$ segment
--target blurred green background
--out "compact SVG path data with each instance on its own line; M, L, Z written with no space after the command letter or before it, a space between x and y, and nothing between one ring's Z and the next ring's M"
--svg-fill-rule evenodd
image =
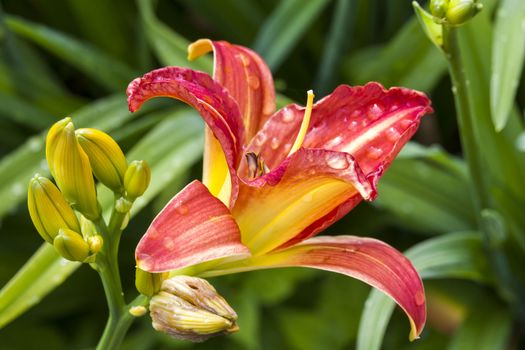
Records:
M371 316L389 312L376 294L367 304L371 317L359 327L362 312L369 295L369 287L349 278L325 272L296 269L275 270L222 277L211 281L239 313L240 333L199 344L177 342L152 330L147 315L134 324L122 349L355 349L359 332L360 349L372 349L372 345L386 349L494 349L519 348L519 333L510 310L493 281L476 227L476 216L468 191L469 176L462 160L450 82L444 58L424 35L415 18L410 0L285 0L281 1L215 0L0 0L0 286L6 283L43 242L29 220L25 202L27 183L34 172L49 173L44 159L43 134L53 122L71 114L77 126L96 127L111 133L131 159L147 159L153 169L152 185L123 236L120 257L124 286L130 301L134 294L134 247L157 212L190 179L199 178L202 147L202 123L194 112L174 100L161 100L150 103L139 114L128 114L124 89L131 80L152 69L167 65L183 65L211 72L211 56L188 64L185 57L187 43L203 37L249 46L259 52L272 68L281 104L289 99L303 102L306 90L313 88L319 98L331 92L339 84L361 84L374 80L388 86L404 86L426 92L432 98L435 115L425 117L415 140L424 146L411 143L383 178L377 202L362 204L328 231L332 233L378 237L403 251L419 243L410 256L425 278L430 320L419 341L408 342L409 324L404 314L396 308L384 336L380 323ZM103 292L96 273L84 265L32 309L0 328L0 349L88 349L95 346L108 316ZM491 20L495 1L487 1L484 18ZM523 106L525 91L519 88L517 99ZM46 276L51 284L58 284L61 277Z

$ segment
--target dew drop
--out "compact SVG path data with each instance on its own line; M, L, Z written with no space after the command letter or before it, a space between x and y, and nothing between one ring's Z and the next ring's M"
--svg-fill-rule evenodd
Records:
M302 201L307 203L312 202L313 198L313 195L311 193L307 193L304 197L303 195Z
M184 215L188 214L189 210L188 206L183 204L181 204L176 207L177 214L178 213L180 215Z
M16 183L11 187L11 191L14 196L17 196L22 194L24 190L24 188L22 184L20 183Z
M34 137L28 141L28 147L32 150L30 151L36 152L40 151L42 148L42 143L38 138Z
M343 138L342 136L338 136L326 143L325 148L330 149L337 146L341 144L343 140Z
M396 127L394 125L387 130L387 137L389 141L393 142L397 141L400 135L400 134Z
M357 128L358 124L359 123L355 120L352 120L349 124L348 128L351 130L353 130Z
M383 112L383 108L379 103L375 103L370 106L368 111L368 115L367 115L369 119L374 120L380 117Z
M423 292L421 291L417 291L415 295L415 304L419 306L424 304L425 302L425 296Z
M248 77L248 84L251 88L255 90L259 88L260 86L260 81L258 77L253 75Z
M49 169L48 164L46 160L47 159L42 159L39 164L42 171L48 171Z
M241 61L242 65L246 67L249 66L250 62L249 58L244 54L243 53L239 53L235 56Z
M262 132L259 132L255 137L254 142L256 146L261 146L266 140L266 134Z
M370 146L367 150L367 156L373 159L378 159L382 156L383 152L383 151L381 148L373 146Z
M285 108L282 113L282 121L286 123L292 122L294 118L294 114L290 109L286 108Z
M270 147L274 150L276 150L280 145L280 141L277 137L273 137L270 143Z
M327 155L326 159L327 165L333 169L340 170L342 170L348 168L349 164L346 158L346 157L343 156Z
M398 105L394 103L395 104L391 104L389 108L389 111L394 111L398 109L399 107L399 105Z

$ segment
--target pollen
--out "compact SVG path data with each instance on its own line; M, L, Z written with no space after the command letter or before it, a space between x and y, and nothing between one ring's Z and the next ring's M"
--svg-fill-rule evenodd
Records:
M302 145L304 141L305 136L310 123L310 120L313 106L314 94L312 90L307 91L307 102L303 119L299 132L291 149L288 155L289 156L296 152Z

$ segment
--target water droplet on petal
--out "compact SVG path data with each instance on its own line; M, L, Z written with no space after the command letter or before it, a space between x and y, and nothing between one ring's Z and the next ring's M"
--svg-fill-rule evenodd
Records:
M397 110L399 107L399 105L398 105L394 103L395 104L391 104L389 108L389 112L390 110L391 112Z
M254 142L256 146L261 146L266 140L266 134L262 132L259 132L255 137Z
M282 121L286 123L292 122L294 118L294 114L290 109L286 108L285 108L282 113Z
M400 133L395 126L393 126L389 128L386 133L389 141L394 142L398 140L400 136Z
M270 145L273 150L276 150L280 145L280 141L277 137L273 137L271 141Z
M345 156L341 155L337 155L329 154L331 155L327 155L326 159L327 165L333 169L340 170L342 170L348 168L349 164Z
M373 159L378 159L382 156L383 152L383 151L381 148L373 146L370 146L367 150L367 156Z
M310 193L308 193L302 198L303 202L312 202L313 198L313 195Z
M238 53L236 56L241 62L243 66L247 67L248 65L249 67L250 62L249 58L244 54L242 53Z
M253 75L248 77L248 85L254 90L259 88L260 86L260 79L256 76Z
M353 130L357 128L358 124L359 123L355 120L353 120L349 123L349 127L347 127L351 130Z
M415 295L415 301L417 306L423 305L425 302L425 296L423 292L421 291L417 291Z
M177 214L178 213L180 215L184 215L188 214L189 210L190 209L186 206L188 205L180 204L176 207Z
M369 107L367 117L371 120L375 120L381 116L383 112L383 108L381 104L377 103L374 103Z

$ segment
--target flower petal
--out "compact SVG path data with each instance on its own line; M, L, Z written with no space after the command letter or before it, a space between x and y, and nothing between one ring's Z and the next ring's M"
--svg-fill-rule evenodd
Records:
M253 51L245 47L234 45L224 41L212 41L208 39L201 39L188 46L188 56L191 60L213 50L215 62L214 67L214 79L227 89L233 98L237 101L244 121L246 140L249 141L275 111L275 93L272 75L266 63Z
M136 249L136 259L137 265L140 269L151 272L161 272L173 270L224 257L249 255L249 250L241 244L239 230L227 207L210 193L206 187L198 181L193 181L175 196L156 217L139 243Z
M332 237L315 237L289 248L265 255L252 257L245 260L220 265L202 275L205 276L212 276L259 269L300 266L314 268L336 272L356 278L380 290L393 298L396 302L406 313L409 318L411 326L410 339L416 339L423 329L426 319L426 311L424 287L417 272L409 260L394 248L379 240L352 236L336 236Z
M381 166L384 170L416 130L420 119L423 115L432 111L428 98L420 92L402 88L392 88L386 91L379 83L369 83L364 86L351 87L346 85L341 85L331 94L316 103L313 108L310 125L303 144L304 148L317 148L350 153L354 157L365 174L378 171ZM304 108L297 105L289 105L274 114L247 147L247 152L253 152L260 155L270 169L277 167L286 158L297 135L304 115ZM241 162L241 168L239 172L244 178L247 174L245 162Z
M137 78L130 83L127 90L129 110L133 112L139 109L144 102L155 97L170 97L181 100L195 108L203 118L213 133L210 142L219 142L222 149L225 162L220 162L213 166L227 165L229 172L224 169L216 172L224 178L211 182L210 191L217 196L221 189L225 177L229 176L231 180L231 196L227 195L225 202L234 202L238 188L236 170L240 160L244 139L244 129L238 106L226 90L209 76L204 73L181 67L166 67L149 72L141 78ZM222 151L216 147L214 153Z
M352 87L344 85L339 86L333 93L320 101L315 105L311 123L311 127L306 136L303 146L308 148L321 148L345 152L352 154L365 174L375 171L380 167L386 169L402 147L416 131L422 116L432 111L429 99L422 93L412 90L396 87L386 90L381 84L373 82L362 86Z
M299 236L303 239L318 232L325 227L324 223L332 223L331 218L342 216L362 199L372 199L375 195L375 186L362 173L352 156L346 153L315 149L299 149L276 169L262 177L240 185L239 196L232 212L240 228L243 242L255 256L273 250L286 242ZM303 237L302 231L309 233ZM326 216L330 217L319 223Z

